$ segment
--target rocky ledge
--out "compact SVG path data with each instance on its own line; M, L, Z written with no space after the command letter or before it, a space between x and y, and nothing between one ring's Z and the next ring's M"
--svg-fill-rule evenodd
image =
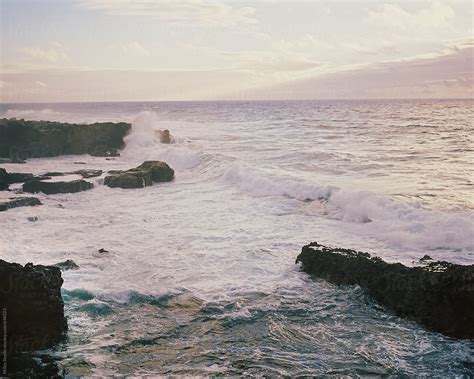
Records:
M163 182L172 181L174 177L174 170L169 165L164 162L158 161L147 161L138 166L138 167L123 171L117 171L109 172L109 175L105 177L104 184L113 188L118 187L126 189L133 188L142 188L147 186L151 186L154 182Z
M358 285L366 290L375 300L393 311L399 316L414 320L430 329L452 337L474 339L474 269L474 265L466 266L458 265L445 262L432 262L422 267L407 267L399 263L390 264L377 257L371 257L368 253L358 252L350 249L330 248L314 242L303 247L302 252L297 256L296 263L301 262L303 271L338 285Z
M5 211L9 209L25 206L33 206L40 205L42 204L39 199L38 199L34 197L18 197L14 198L10 198L5 201L0 202L0 211Z
M66 154L88 154L96 156L117 156L119 151L124 145L123 139L132 127L127 123L114 123L110 122L89 124L75 124L45 121L26 121L22 119L0 119L0 157L8 158L14 161L22 161L29 158L40 157L48 157Z
M10 263L0 260L0 308L3 312L0 316L1 331L6 330L7 354L14 354L38 350L50 347L61 341L67 328L67 322L64 316L64 306L60 290L63 282L60 269L56 267L28 264L24 266L14 263Z
M46 181L34 180L25 182L22 187L24 192L35 193L41 192L45 194L72 193L80 192L88 190L93 188L93 184L87 181L81 179L81 180L50 182Z

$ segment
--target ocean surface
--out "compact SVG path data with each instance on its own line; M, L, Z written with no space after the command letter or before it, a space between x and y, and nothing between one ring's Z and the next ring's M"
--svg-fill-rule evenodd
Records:
M358 287L339 287L308 277L294 262L302 246L314 240L329 246L363 250L391 262L415 265L423 255L464 264L474 264L474 100L419 100L413 101L184 102L45 104L0 105L0 117L76 122L129 121L133 127L121 156L113 160L85 155L27 160L27 164L2 164L8 171L40 173L88 168L108 170L132 168L146 160L164 160L177 171L175 181L134 190L113 189L102 185L103 177L91 179L96 188L78 194L38 195L44 206L12 209L1 214L0 258L21 263L52 264L72 258L81 269L64 272L63 296L69 324L68 341L50 352L68 375L137 375L156 374L197 375L262 375L407 376L448 377L474 375L473 342L450 339L397 317L376 304ZM154 131L168 128L175 141L170 145L159 144ZM31 216L39 217L35 223L26 219Z

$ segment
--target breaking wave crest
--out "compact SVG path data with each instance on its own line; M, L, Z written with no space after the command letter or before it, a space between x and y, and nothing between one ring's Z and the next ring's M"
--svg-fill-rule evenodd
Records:
M304 201L318 201L323 207L314 207L323 211L324 215L350 223L361 231L379 239L407 248L433 249L474 250L474 213L470 211L455 213L425 209L418 204L410 204L398 202L381 196L369 191L361 191L342 189L337 187L306 183L281 177L273 177L235 162L225 172L223 176L224 181L256 196L282 196Z
M173 131L171 131L173 144L168 145L160 142L160 120L157 114L151 111L144 111L139 113L135 120L132 123L132 129L128 136L124 138L126 146L121 154L125 159L135 160L164 160L174 168L180 170L186 170L191 169L197 166L201 163L201 157L199 153L191 150L183 144L183 139L178 136L173 136Z

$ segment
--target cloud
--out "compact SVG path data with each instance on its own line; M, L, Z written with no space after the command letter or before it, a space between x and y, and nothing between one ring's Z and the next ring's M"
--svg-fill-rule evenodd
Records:
M39 47L27 47L19 48L18 51L28 58L37 61L52 63L56 63L70 59L69 58L66 50L59 42L50 42L47 46Z
M151 55L149 51L142 45L139 42L136 41L125 44L123 44L119 47L124 54L129 55L140 57L148 57Z
M256 98L281 99L308 99L335 98L340 99L349 98L353 99L362 98L418 98L427 97L468 98L474 96L474 73L472 69L474 62L474 46L468 46L463 48L451 49L441 54L369 65L365 67L355 68L311 78L287 83L262 89L246 94L247 97Z
M375 9L369 10L367 16L366 22L385 28L403 31L415 31L447 29L451 28L455 17L455 13L451 6L445 3L439 1L435 1L427 8L412 12L408 11L397 4L386 4L380 5Z
M78 0L77 4L81 9L96 11L101 11L111 15L153 17L165 22L178 25L202 25L228 27L256 24L255 9L251 7L243 6L236 6L226 3L210 0L114 0Z

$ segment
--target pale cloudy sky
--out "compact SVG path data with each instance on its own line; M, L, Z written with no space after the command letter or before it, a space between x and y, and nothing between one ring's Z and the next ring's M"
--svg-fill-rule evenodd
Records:
M274 0L246 1L183 0L0 0L0 102L171 100L244 99L423 98L442 97L473 97L474 73L473 3L469 1L346 1Z

